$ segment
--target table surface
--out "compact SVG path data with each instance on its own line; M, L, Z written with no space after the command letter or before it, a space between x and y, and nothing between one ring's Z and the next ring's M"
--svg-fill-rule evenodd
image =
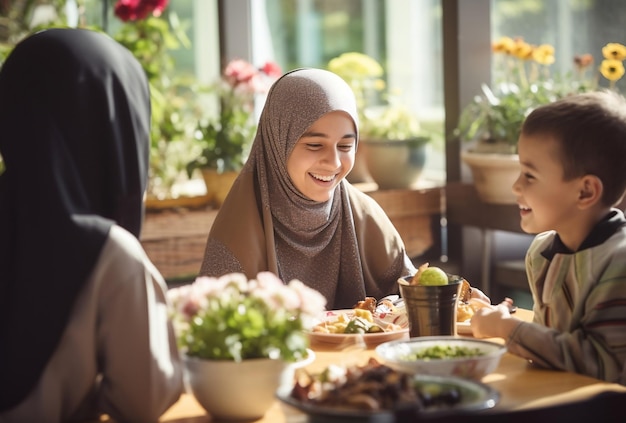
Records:
M503 357L497 370L481 380L500 392L501 398L494 410L521 410L579 401L605 391L617 391L626 392L625 386L605 382L579 374L541 369L529 365L527 361L511 354L507 353ZM306 369L314 372L319 371L331 364L347 365L356 364L365 364L370 357L377 357L373 348L357 350L352 349L348 352L335 349L331 346L319 345L311 345L316 354L316 360ZM215 423L195 400L191 394L185 394L161 417L160 422L191 423L202 423L211 422ZM284 423L305 421L302 414L291 408L286 408L277 400L262 419L256 421L256 423ZM527 321L532 320L532 311L519 309L516 316Z

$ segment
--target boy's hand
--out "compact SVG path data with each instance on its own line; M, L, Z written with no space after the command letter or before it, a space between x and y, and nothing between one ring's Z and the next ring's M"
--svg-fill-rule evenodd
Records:
M511 304L506 300L496 306L490 305L477 309L470 322L474 337L481 338L498 337L507 339L512 331L521 321L511 316L510 311Z
M470 297L471 295L471 299L475 299L483 301L488 304L492 304L490 298L486 295L479 289L478 288L472 287Z

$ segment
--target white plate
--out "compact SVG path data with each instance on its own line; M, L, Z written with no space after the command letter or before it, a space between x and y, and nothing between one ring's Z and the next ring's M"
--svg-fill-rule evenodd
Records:
M457 330L457 334L464 335L473 335L469 320L467 320L463 322L457 322L456 326Z
M313 332L313 331L308 332L311 342L317 342L335 344L344 344L347 346L357 344L362 341L369 345L375 345L392 340L408 337L409 329L409 324L408 319L405 313L373 313L374 323L383 327L390 323L398 324L402 329L386 332L358 334L332 333ZM346 314L349 319L353 318L355 314L354 309L327 310L316 324L326 321L330 323L336 321L341 314Z

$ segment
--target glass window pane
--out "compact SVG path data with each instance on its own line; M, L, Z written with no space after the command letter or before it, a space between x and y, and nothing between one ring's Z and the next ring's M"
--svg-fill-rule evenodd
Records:
M590 54L594 57L593 72L601 87L608 87L608 81L597 73L602 60L602 48L608 43L626 43L626 30L623 24L626 19L626 2L619 0L568 0L547 2L540 0L492 0L492 32L494 41L502 36L523 37L525 41L537 45L547 43L555 48L555 62L552 67L554 72L562 73L575 72L573 60L576 55ZM626 87L626 83L622 78L616 85L623 92Z
M426 174L440 181L444 179L442 45L440 0L396 0L392 1L376 0L266 0L267 19L271 34L275 60L286 70L304 66L326 68L331 59L347 52L358 52L367 54L381 63L385 70L385 79L390 93L396 102L406 105L419 116L425 129L433 133L434 141L429 155Z

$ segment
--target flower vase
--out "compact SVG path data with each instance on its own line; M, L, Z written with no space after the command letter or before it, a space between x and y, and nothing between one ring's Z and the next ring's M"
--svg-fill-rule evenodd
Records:
M294 374L296 369L309 364L315 359L315 353L309 348L307 358L295 363L289 363L279 359L260 358L254 359L248 359L238 362L231 360L211 360L183 355L188 384L194 396L200 405L216 420L254 420L262 418L275 401L275 396L279 388L286 389L294 384Z
M252 420L262 418L275 400L275 393L280 385L283 373L287 367L287 363L281 360L265 359L250 359L239 362L227 360L208 360L185 356L184 360L188 379L189 386L196 399L205 410L214 418L218 420Z

